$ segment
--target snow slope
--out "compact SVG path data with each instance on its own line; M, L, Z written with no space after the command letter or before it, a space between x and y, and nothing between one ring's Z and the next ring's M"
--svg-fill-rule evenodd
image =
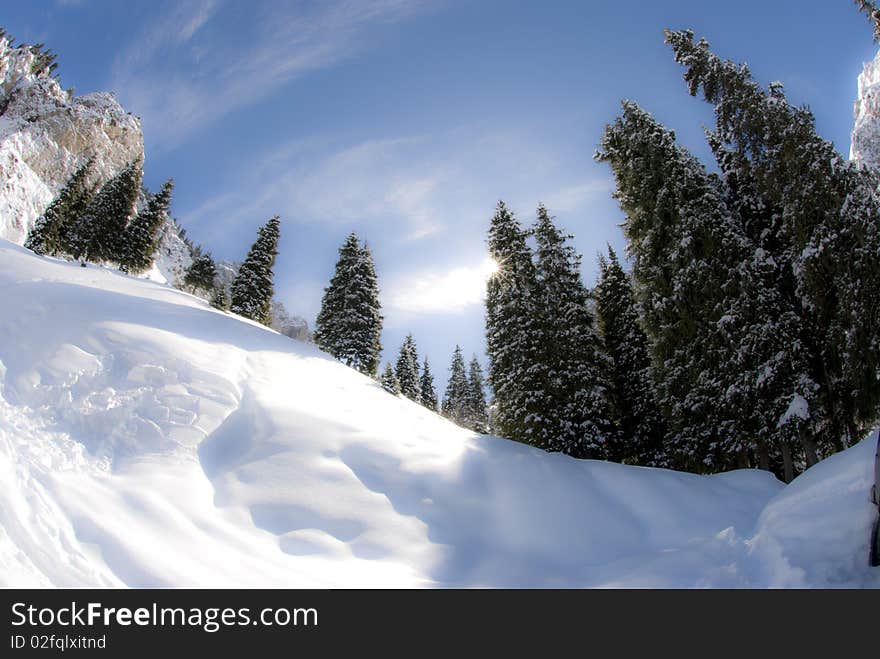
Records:
M867 441L823 463L786 487L766 473L749 470L708 477L573 459L460 429L417 405L384 392L375 382L329 359L314 347L213 309L199 299L158 283L36 256L9 242L0 241L0 585L113 586L645 586L649 587L880 586L880 571L866 567L871 514L868 492L873 447Z

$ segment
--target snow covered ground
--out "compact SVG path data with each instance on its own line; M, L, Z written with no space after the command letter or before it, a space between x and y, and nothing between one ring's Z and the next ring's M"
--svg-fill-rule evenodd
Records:
M111 586L287 586L407 587L411 586L800 587L829 586L880 587L880 569L867 568L873 445L870 439L822 463L786 487L766 473L748 470L707 477L573 459L460 429L417 405L385 393L375 382L329 359L314 347L213 309L199 299L163 285L92 266L87 268L33 255L19 246L0 240L0 585Z

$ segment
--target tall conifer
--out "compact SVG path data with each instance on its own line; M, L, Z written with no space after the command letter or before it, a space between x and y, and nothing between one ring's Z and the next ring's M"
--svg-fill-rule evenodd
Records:
M163 185L158 193L151 196L144 211L131 220L124 233L121 265L123 270L135 274L139 274L147 271L152 267L161 229L167 219L173 188L173 180L169 179Z
M534 367L539 363L542 348L543 338L536 314L536 275L531 251L527 243L527 233L503 201L499 201L490 224L488 239L489 253L497 265L497 270L488 280L486 299L486 336L489 361L488 378L495 397L494 422L500 435L517 441L538 445L542 442L544 421L542 405L545 394L540 370Z
M546 208L541 204L533 232L536 240L535 266L537 283L534 295L535 315L541 337L540 353L535 363L530 365L541 377L543 397L540 405L543 423L539 431L539 446L579 457L604 458L610 426L610 417L605 380L607 368L590 307L589 294L580 276L580 257L568 242L569 238L556 227Z
M649 466L666 466L665 446L666 423L656 404L654 396L649 349L647 338L638 323L638 314L630 280L623 269L614 250L609 245L607 256L599 255L600 277L594 292L597 318L604 351L610 359L607 380L613 420L616 432L608 454L609 459L630 464Z
M361 246L356 235L352 232L340 249L335 271L329 285L325 290L320 311L317 318L314 340L318 346L344 363L370 376L375 376L379 364L381 351L381 333L383 320L379 298L379 288L371 251L365 244Z
M419 381L420 389L420 401L423 406L434 412L438 411L438 406L437 393L434 384L433 374L432 376L427 356L424 361Z
M258 236L240 267L231 287L231 298L230 311L268 326L271 320L270 315L271 303L274 292L273 271L279 238L280 218L274 215L258 231Z
M419 379L419 371L417 351L414 340L411 334L408 334L402 344L396 364L395 372L400 386L401 393L406 397L416 402L420 402L421 393Z
M56 198L36 221L34 226L28 234L24 246L38 254L57 255L66 251L68 236L71 227L86 208L93 193L86 180L94 160L90 158L85 164L75 171Z
M461 426L467 427L468 417L468 383L467 376L460 346L456 345L450 368L450 374L442 405L442 415Z

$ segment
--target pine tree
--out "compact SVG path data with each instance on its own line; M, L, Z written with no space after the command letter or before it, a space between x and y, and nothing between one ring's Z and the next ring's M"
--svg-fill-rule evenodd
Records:
M488 246L490 254L498 267L487 283L486 308L486 333L489 362L488 378L495 397L495 409L494 422L500 435L513 440L538 445L543 435L542 428L545 422L541 405L545 395L540 370L535 367L540 361L543 339L536 315L535 289L536 285L535 270L527 240L527 234L503 202L499 201L488 232Z
M392 366L389 361L386 366L380 378L380 385L389 393L396 395L401 393L400 384Z
M634 260L633 268L643 325L651 340L657 400L670 422L669 447L679 467L702 470L747 466L749 451L758 451L757 432L770 433L774 442L789 441L790 424L782 422L793 399L809 399L811 384L798 376L797 366L779 359L781 346L797 342L797 336L774 288L766 283L767 256L751 246L735 213L728 209L721 180L709 174L693 156L675 144L674 135L633 103L625 102L622 116L606 130L598 158L611 164L618 186L616 196L627 216L624 228Z
M132 219L125 231L123 241L123 256L120 269L134 274L138 274L148 271L153 265L153 261L162 228L167 219L173 188L173 179L168 179L158 193L150 197L145 210Z
M83 213L92 195L92 191L86 181L93 162L91 157L84 165L78 168L62 189L57 197L36 221L34 226L28 234L24 246L38 254L57 255L63 252L70 227L79 215Z
M212 307L225 311L229 311L229 302L225 286L219 282L214 287L210 303Z
M199 249L199 253L195 254L193 260L184 277L184 284L189 287L190 291L194 293L198 291L209 292L215 293L220 287L215 285L217 274L216 264L211 254L207 252L202 254Z
M433 375L432 375L427 357L426 356L419 381L420 389L420 401L423 406L434 412L438 411L438 406L437 393L434 384Z
M631 283L623 269L614 250L609 245L607 258L599 255L600 279L594 292L597 318L604 352L608 355L610 371L607 378L613 423L616 429L615 438L608 455L610 459L628 464L663 467L667 465L664 443L666 432L665 421L655 401L647 337L638 323L638 315Z
M465 425L476 432L483 433L488 433L488 411L484 389L484 377L482 369L477 357L473 356L469 366L467 382Z
M421 391L420 393L419 373L417 352L414 340L410 333L405 339L401 347L396 366L396 374L400 387L401 393L408 398L416 402L420 402Z
M142 168L140 160L135 160L107 182L91 200L81 216L75 221L68 236L65 251L81 262L109 262L120 263L124 258L123 238L125 230L129 222L136 214L137 201L142 179Z
M450 368L450 374L442 405L442 415L459 425L466 426L468 421L468 381L460 346L456 345Z
M880 417L880 382L876 376L880 362L880 316L874 301L880 296L880 275L876 266L880 245L877 227L878 205L875 174L846 161L817 131L810 110L789 104L778 82L763 90L753 79L747 67L715 57L705 40L694 43L692 31L666 32L677 61L686 68L685 78L692 96L700 92L716 109L716 127L709 139L726 181L741 203L748 237L765 252L768 268L776 267L778 291L796 319L805 370L800 379L813 385L813 396L793 407L807 411L796 425L808 466L821 454L837 450L859 439Z
M31 73L38 76L51 77L58 77L54 75L58 65L56 61L57 55L49 49L46 48L44 43L38 43L27 47L34 57L31 66Z
M340 249L334 275L324 293L321 309L316 320L315 343L337 359L369 376L374 376L379 365L381 350L381 333L383 321L379 299L379 289L372 255L366 244L361 246L356 235L352 232Z
M880 10L875 3L869 0L855 0L855 3L859 11L865 14L868 19L871 23L873 28L873 39L876 44L880 39Z
M589 304L589 294L580 277L580 257L567 242L569 238L557 229L545 207L539 205L536 224L533 231L536 241L535 265L537 284L535 295L535 315L542 336L540 357L532 369L540 369L544 397L540 405L544 421L540 430L538 445L548 450L559 451L578 457L604 458L611 422L604 379L607 369Z
M279 238L280 218L274 215L258 231L257 239L250 249L231 286L231 298L230 311L237 314L268 325L270 321L270 308L274 292L273 279L273 271Z

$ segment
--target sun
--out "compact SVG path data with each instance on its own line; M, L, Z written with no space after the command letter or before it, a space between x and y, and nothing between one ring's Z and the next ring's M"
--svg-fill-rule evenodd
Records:
M486 280L490 278L499 271L499 265L497 261L489 256L483 263L481 270Z

